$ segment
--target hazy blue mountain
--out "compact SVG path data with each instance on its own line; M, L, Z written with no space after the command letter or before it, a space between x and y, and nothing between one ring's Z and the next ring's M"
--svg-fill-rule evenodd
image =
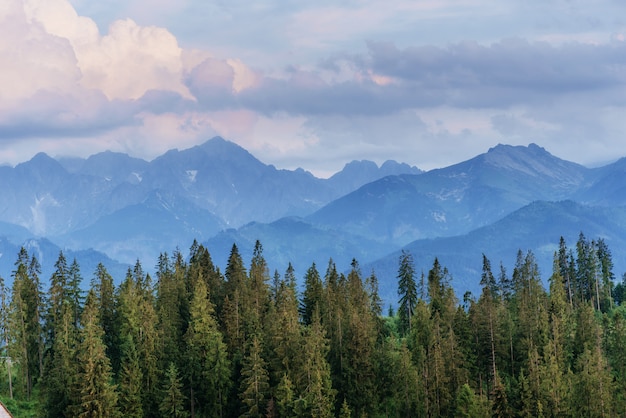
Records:
M115 184L126 182L133 184L140 184L143 174L149 168L149 163L141 159L131 157L126 154L107 151L93 155L86 159L76 172L80 174L93 176L104 179Z
M337 192L339 196L346 194L357 189L361 186L387 176L405 174L419 174L423 172L416 167L412 167L405 163L401 163L391 160L386 161L379 168L374 162L365 160L358 161L354 160L344 166L342 170L328 179L328 181Z
M500 263L504 265L510 278L514 266L518 250L527 251L532 250L538 262L543 279L547 280L552 272L553 253L558 249L559 239L563 235L569 248L575 252L576 241L582 231L588 239L603 238L613 253L614 273L620 281L622 273L626 271L626 259L622 256L626 251L626 207L598 207L582 205L571 201L547 202L538 200L518 210L491 224L459 236L418 240L406 245L404 249L413 253L417 274L426 273L431 268L435 257L448 268L453 278L452 284L460 299L468 289L477 297L480 293L479 285L483 253L490 259L494 274L498 276ZM381 293L388 302L395 303L397 298L397 272L400 249L370 264L365 264L364 268L377 270L381 289Z
M15 167L0 167L0 184L4 198L0 204L0 221L22 226L36 236L45 236L72 248L104 248L113 256L124 255L123 259L135 258L125 251L144 243L143 252L155 256L166 245L187 245L178 239L206 239L225 227L238 227L253 221L270 222L285 216L308 215L334 199L372 179L392 173L414 172L415 168L390 161L379 168L374 163L362 162L368 175L353 167L345 169L361 173L354 180L350 174L340 175L332 180L320 179L303 170L279 170L272 166L264 164L238 145L217 137L198 146L184 150L172 150L149 162L120 153L102 152L86 159L65 158L58 161L42 153ZM157 194L167 197L167 209L154 202Z
M611 164L592 170L591 183L580 189L575 196L576 200L593 204L606 206L617 205L626 205L626 158L622 158Z
M43 290L47 290L49 283L49 279L54 271L54 264L62 250L69 264L76 259L81 269L81 275L83 279L83 288L87 289L98 264L102 263L118 283L122 281L129 266L113 260L103 253L90 249L86 249L75 251L61 248L45 238L29 238L17 243L2 235L0 239L0 276L5 279L5 283L9 288L12 283L12 273L15 269L15 262L21 246L26 248L30 255L36 257L42 268L40 277L42 284ZM2 232L6 231L3 226Z
M215 138L203 144L183 151L171 150L151 162L142 182L149 189L177 190L200 207L210 211L221 218L228 225L237 227L252 221L269 222L284 216L308 214L320 207L334 197L330 187L325 182L302 170L291 171L279 170L272 166L263 164L244 149L233 143L219 138Z
M214 235L225 227L220 219L208 211L198 207L183 197L164 191L152 191L143 202L125 207L101 218L91 225L58 238L62 243L71 248L92 248L107 254L111 257L122 262L132 264L138 259L153 265L159 253L173 251L176 247L190 245L194 239L202 240Z
M5 196L0 205L0 239L7 245L0 262L13 261L21 242L37 242L58 249L93 249L82 255L87 259L100 253L129 264L140 258L149 272L161 251L170 253L178 246L184 253L194 239L206 243L217 265L223 266L234 241L248 263L256 239L262 242L270 269L282 273L290 260L301 276L314 261L322 272L331 256L340 268L348 268L353 257L361 263L365 275L375 266L387 291L395 286L397 252L404 244L419 251L420 269L427 271L435 255L454 272L459 289L472 287L481 262L480 253L487 252L495 266L501 258L509 268L519 247L534 249L543 264L563 233L573 243L581 230L591 237L602 236L616 253L626 252L626 247L619 235L626 224L620 205L626 205L626 159L593 170L558 158L537 145L521 146L499 145L474 158L448 167L426 172L391 160L379 167L370 161L352 161L330 179L321 179L304 170L281 170L263 163L236 144L218 137L186 150L171 150L149 162L118 153L104 152L85 159L54 159L42 153L15 167L0 167L0 185ZM530 204L535 201L560 202Z
M403 245L416 239L458 235L488 224L535 200L557 200L569 198L581 188L589 185L590 181L587 177L593 171L582 166L555 157L539 146L532 144L528 147L518 146L498 145L487 152L465 162L417 175L404 175L388 177L372 182L345 196L334 201L307 218L310 222L396 245Z
M325 230L314 227L300 218L288 217L268 224L256 223L251 223L241 228L225 230L208 240L204 244L212 255L213 262L224 270L233 244L236 244L245 263L249 265L256 240L262 243L264 250L263 254L273 274L275 269L282 275L290 262L296 270L298 277L302 276L311 265L315 263L320 273L324 273L330 259L334 259L338 266L343 264L347 269L353 257L359 260L372 260L388 252L388 247L376 242L364 240L360 237L353 236L332 230Z

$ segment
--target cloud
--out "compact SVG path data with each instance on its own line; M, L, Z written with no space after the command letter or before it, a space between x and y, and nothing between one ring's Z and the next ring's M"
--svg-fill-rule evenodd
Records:
M566 139L577 144L572 159L602 158L599 152L625 135L621 114L626 106L626 46L624 25L581 2L501 2L496 9L490 3L454 0L417 2L398 0L385 4L371 0L308 3L267 0L257 3L186 0L176 3L114 0L106 5L78 0L30 0L6 0L0 4L0 61L11 64L0 66L0 158L17 158L12 150L34 150L21 142L29 141L40 150L101 150L107 148L149 158L170 148L192 145L216 134L238 141L265 161L293 169L296 164L328 173L343 166L346 159L400 159L427 169L479 153L498 142L555 144ZM599 2L616 17L624 7L608 0ZM591 150L590 137L600 138L608 145ZM74 7L91 12L91 17L81 16Z
M183 52L173 35L163 28L139 26L130 20L118 20L111 25L107 34L101 35L92 19L79 16L66 0L7 0L0 9L0 61L11 64L0 66L0 79L4 82L0 95L0 138L6 143L34 138L85 138L127 127L135 128L144 125L151 116L174 112L187 115L195 100L183 82L188 61L183 60Z

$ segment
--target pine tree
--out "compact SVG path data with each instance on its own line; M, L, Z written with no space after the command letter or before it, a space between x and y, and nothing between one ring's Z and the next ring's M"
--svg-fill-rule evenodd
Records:
M9 398L13 400L13 389L12 366L12 360L8 353L9 335L9 328L8 309L9 311L7 290L5 284L4 278L0 276L0 356L2 357L7 368Z
M320 317L318 311L314 311L312 322L308 328L304 339L303 354L304 361L303 374L300 378L300 385L303 389L301 393L301 397L305 403L307 412L310 416L322 418L333 416L334 404L336 391L332 387L331 374L330 367L326 359L328 351L328 343L325 336L325 332L320 321Z
M213 306L209 298L205 282L200 280L196 282L191 307L191 318L186 337L187 347L186 362L191 389L191 402L195 403L197 397L201 409L199 413L218 417L223 416L223 410L226 404L228 391L230 386L230 362L227 356L226 346L223 341L222 336L215 319Z
M158 322L151 293L146 286L148 279L136 273L140 273L139 263L137 263L134 272L129 269L125 279L120 286L117 300L117 318L120 341L124 341L130 335L135 343L138 355L142 378L142 408L145 415L156 415L158 411L158 392L159 388L157 347L158 337L156 326Z
M277 387L275 396L278 415L281 418L289 418L295 415L295 396L293 383L286 373L285 373L281 379Z
M263 249L261 243L257 239L253 252L253 256L250 264L249 277L249 285L247 286L249 303L247 304L253 311L250 316L252 322L249 327L249 333L257 331L263 322L265 313L269 302L269 287L268 289L269 275L268 268L265 260L263 256Z
M96 298L94 292L90 291L87 297L81 319L80 342L78 348L77 357L79 370L77 379L75 383L79 385L77 404L70 410L75 411L76 416L85 417L117 417L117 394L116 389L112 382L112 373L109 359L106 355L106 347L103 341L103 332L98 315Z
M115 307L115 288L112 277L102 263L98 263L91 282L91 287L94 291L98 308L98 313L101 326L104 332L104 341L107 348L107 356L111 359L114 371L119 369L119 351L118 342L116 338L118 331L116 328Z
M12 361L19 364L19 387L26 398L29 400L34 386L43 373L43 353L44 347L41 314L43 307L42 296L39 281L39 265L35 258L30 259L26 250L22 247L16 262L16 269L13 273L13 287L12 296L7 317L9 328L7 345L8 353Z
M78 404L78 378L79 373L77 356L79 343L78 330L75 325L72 311L66 307L61 312L56 325L55 337L47 353L45 363L44 385L43 386L45 411L49 417L66 416L71 416L76 412L71 409Z
M613 308L614 305L612 297L612 291L614 284L615 276L613 272L613 266L612 255L610 250L604 239L600 238L596 243L596 252L599 265L599 272L601 276L600 283L597 283L600 291L598 296L600 303L601 309L604 313Z
M304 283L305 288L300 309L300 313L302 321L306 326L312 324L313 314L316 309L321 310L323 302L323 284L315 263L306 271Z
M165 271L158 271L157 276L156 312L158 319L159 339L158 343L161 361L159 366L165 370L170 361L181 364L183 335L187 326L187 320L184 316L184 312L188 311L188 300L186 288L186 266L179 251L173 255L173 265Z
M121 415L124 417L135 418L141 418L144 416L141 397L143 376L139 363L139 358L132 334L127 334L122 344L121 350L122 354L119 384L119 402Z
M403 250L399 260L398 281L398 295L400 296L398 313L400 318L400 327L404 334L410 334L412 327L412 319L418 301L417 286L415 279L415 275L413 258L410 253Z
M346 400L344 398L344 400L341 407L339 415L339 418L351 418L351 410Z
M242 417L263 417L269 392L269 378L264 359L262 357L262 348L260 340L257 336L252 336L248 347L247 354L243 362L243 367L241 372L242 378L239 396L243 404Z
M78 324L80 320L82 306L84 299L81 288L82 277L80 271L80 267L76 259L74 259L68 271L67 292L66 292L69 303L75 319L75 323Z
M159 411L162 417L175 418L185 418L189 415L184 408L185 400L182 390L182 384L175 365L172 361L169 366L166 373L166 380L159 405Z
M244 348L244 309L247 275L244 265L237 246L233 244L225 272L226 280L224 285L225 291L224 307L222 315L223 319L224 338L230 353L233 355L235 363L239 363L243 356Z
M301 362L301 346L302 342L301 327L298 314L298 303L294 285L286 273L286 278L279 281L274 308L269 311L265 327L268 348L272 352L270 366L273 371L273 380L277 382L287 373L292 382L295 371Z
M480 405L475 393L467 383L462 385L456 396L455 405L455 409L454 418L471 418L481 416L479 415L480 409Z

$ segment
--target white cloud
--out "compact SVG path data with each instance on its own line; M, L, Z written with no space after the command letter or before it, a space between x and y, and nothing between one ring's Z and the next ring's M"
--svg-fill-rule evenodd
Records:
M8 109L17 101L31 96L41 90L55 91L64 93L71 92L80 77L80 73L76 65L76 58L69 42L65 39L54 35L47 32L40 22L34 21L28 16L19 0L10 0L0 15L0 62L4 63L0 68L0 77L2 84L0 91L0 109Z
M0 66L0 142L0 157L15 162L21 152L70 150L83 154L108 148L149 158L169 148L190 146L216 134L239 142L266 162L292 168L298 165L319 173L330 173L352 159L396 158L426 168L448 164L479 153L498 142L539 142L552 149L565 138L578 144L568 157L580 162L612 154L606 150L623 140L626 79L624 75L624 22L618 19L625 6L611 0L590 4L579 1L530 2L504 1L493 7L493 2L464 0L425 1L399 0L354 0L305 3L296 0L249 2L114 0L99 2L81 0L5 0L0 2L0 62L10 64ZM592 149L589 137L605 145Z

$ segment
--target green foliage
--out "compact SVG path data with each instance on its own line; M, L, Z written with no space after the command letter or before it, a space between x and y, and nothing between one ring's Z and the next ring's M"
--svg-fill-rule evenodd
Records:
M262 349L260 340L255 335L249 344L248 351L243 363L243 368L241 372L243 378L241 384L239 396L242 402L242 417L263 417L269 392L269 379L264 360L262 357Z
M166 373L166 378L162 393L161 399L159 405L159 411L162 417L180 418L184 418L189 416L188 412L184 409L185 399L182 390L182 385L181 380L178 374L178 370L174 364L175 363L170 363Z
M293 266L288 267L283 278L276 272L271 286L262 246L258 241L247 273L236 246L232 246L225 277L216 269L206 248L194 241L187 261L177 250L171 258L164 254L159 258L155 284L137 261L117 288L102 264L95 271L87 298L82 298L80 267L59 254L47 293L41 291L39 263L23 249L19 252L10 290L0 277L0 398L18 416L223 417L227 416L284 417L401 417L416 416L497 417L618 416L626 407L626 313L619 285L615 286L610 251L604 240L589 240L581 233L574 252L561 240L554 256L554 267L546 290L532 252L519 253L510 279L501 263L497 279L486 256L482 258L482 291L477 299L467 294L460 306L453 289L454 279L437 258L418 286L410 253L403 252L399 260L398 283L400 306L395 316L382 317L376 274L364 278L355 259L348 274L339 273L332 259L322 279L314 263L303 276L304 290L299 298Z
M418 299L417 286L415 279L415 275L413 259L411 254L403 250L399 261L398 280L399 308L398 312L400 320L400 328L403 333L407 334L411 332L412 326L412 320Z

